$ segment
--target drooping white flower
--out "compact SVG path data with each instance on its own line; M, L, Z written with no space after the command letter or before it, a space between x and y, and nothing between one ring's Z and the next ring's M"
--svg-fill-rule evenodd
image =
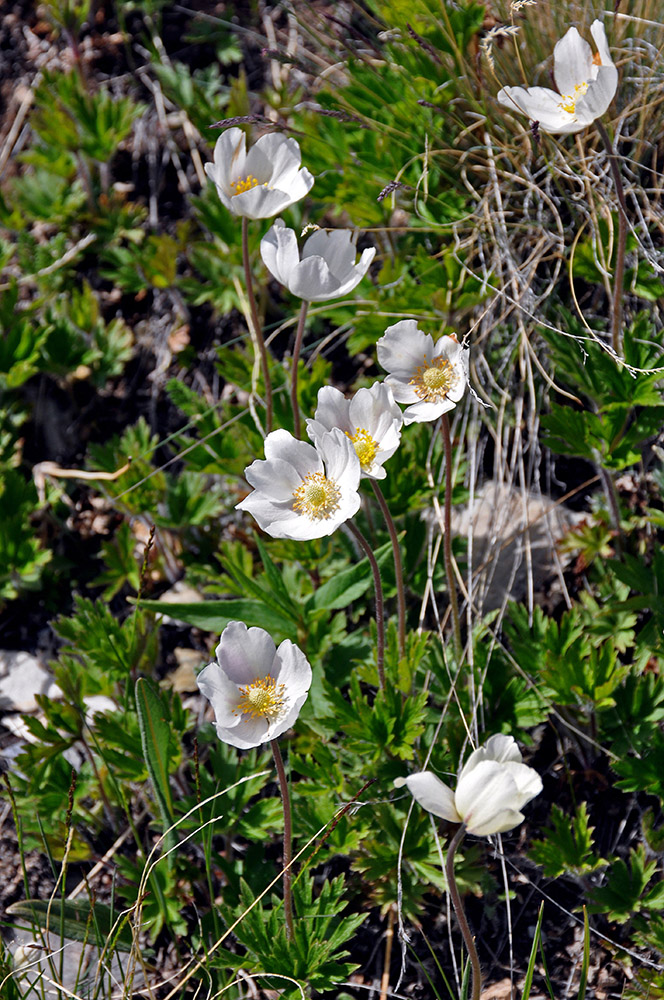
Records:
M433 338L419 329L415 320L404 320L387 328L384 335L377 341L377 355L380 365L389 373L385 380L392 390L394 397L399 403L408 404L404 414L404 423L432 421L453 408L462 397L468 384L468 351L459 344L455 336L444 336L434 343Z
M220 740L240 749L256 747L278 737L294 724L305 701L312 681L311 667L303 652L291 640L284 640L277 649L270 635L263 628L249 627L235 620L225 627L216 650L216 660L208 664L196 678L201 692L210 702L214 710L217 734Z
M261 241L260 249L262 258L270 273L294 295L308 302L326 301L346 295L355 288L366 273L375 255L375 247L365 249L356 264L356 249L352 232L347 229L328 230L319 229L308 238L303 247L301 260L295 232L285 226L279 218Z
M350 439L339 428L321 436L315 447L294 437L287 430L280 429L269 434L265 440L265 460L255 460L245 471L245 478L255 490L236 506L252 514L261 528L273 537L300 540L318 538L332 534L337 527L355 514L360 506L359 484L360 462Z
M431 772L420 772L394 781L396 788L406 785L418 803L430 812L448 821L465 824L469 833L479 836L487 836L512 829L525 819L520 809L542 791L542 780L534 769L522 763L522 756L512 736L496 735L490 738L485 745L472 752L459 775L455 792Z
M207 163L205 167L208 177L215 183L220 200L233 214L253 219L270 218L307 195L315 179L308 170L301 166L301 152L297 141L280 133L269 133L260 137L247 153L245 133L236 127L225 130L218 138L214 152L214 163Z
M383 383L374 383L371 387L359 389L351 399L347 399L339 390L331 386L324 386L319 390L317 407L314 418L307 419L307 432L315 445L324 434L336 427L341 429L351 441L359 458L362 476L377 479L385 478L384 462L393 455L399 445L403 420L403 415L393 396L391 389Z
M591 47L573 26L554 46L554 77L559 93L545 87L505 87L498 93L497 100L504 106L521 112L537 123L542 131L557 134L566 134L580 131L606 112L616 92L618 73L611 57L603 25L598 19L589 28L598 51L593 54Z

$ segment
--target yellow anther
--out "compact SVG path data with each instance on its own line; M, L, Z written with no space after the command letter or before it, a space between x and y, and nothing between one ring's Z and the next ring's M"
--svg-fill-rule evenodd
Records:
M371 466L378 450L378 444L368 432L363 428L358 428L353 436L346 432L353 444L363 470Z
M450 389L454 387L458 379L458 375L452 363L443 357L439 356L417 368L413 378L409 382L413 387L420 399L430 402L439 402L446 397Z
M270 674L265 677L259 679L244 687L239 688L241 697L234 711L236 715L247 715L254 719L264 717L271 721L278 719L283 713L285 706L285 701L283 696L284 685L277 685L275 680Z
M335 482L326 478L323 473L317 472L306 476L293 495L294 500L293 509L313 519L327 519L338 509L341 493Z

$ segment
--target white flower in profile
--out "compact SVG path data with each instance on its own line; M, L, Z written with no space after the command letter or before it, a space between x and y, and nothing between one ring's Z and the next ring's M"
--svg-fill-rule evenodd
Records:
M218 138L214 152L214 162L205 164L206 175L215 183L220 200L233 214L253 219L262 219L274 216L306 195L314 183L314 178L308 170L301 166L301 152L297 141L280 133L264 134L246 153L246 137L241 129L234 127L226 130Z
M285 226L279 218L261 241L260 248L262 258L270 273L294 295L308 302L321 302L344 296L356 287L367 272L376 252L375 248L367 248L362 252L359 262L355 262L357 254L352 232L348 229L316 230L304 243L301 259L295 232Z
M303 652L291 640L284 640L277 649L270 635L263 628L248 627L242 622L232 621L225 627L216 650L216 660L208 664L196 678L201 693L210 701L215 714L216 729L219 739L239 749L252 748L277 738L294 724L305 701L312 681L312 669Z
M519 111L538 123L540 130L555 134L566 134L581 131L606 112L615 94L618 81L618 72L611 58L603 24L596 19L589 29L598 50L595 54L574 26L554 46L554 77L559 93L544 87L508 87L501 89L497 96L499 103L513 110Z
M453 408L462 397L468 384L468 351L459 344L455 336L444 336L434 343L433 338L419 329L415 320L404 320L387 328L384 335L377 341L377 355L380 365L389 373L385 380L392 390L394 397L399 403L408 404L404 414L404 423L432 421Z
M339 428L320 436L315 447L294 437L287 430L280 429L269 434L265 440L265 460L255 460L245 471L245 477L254 489L237 507L252 514L261 528L273 537L297 540L313 539L329 535L356 513L360 505L359 485L360 463L352 442Z
M542 780L534 769L522 763L522 756L512 736L494 735L481 747L473 752L459 774L455 792L431 772L420 772L394 781L396 788L406 785L418 803L430 812L450 822L464 823L469 833L480 837L507 831L519 825L524 819L521 808L542 791Z
M315 445L324 434L336 427L341 429L352 442L360 462L362 476L382 480L386 475L383 465L395 452L400 442L403 415L393 396L391 389L383 383L374 383L371 387L359 389L351 399L347 399L342 392L331 386L324 386L319 390L317 408L313 419L307 419L307 432Z

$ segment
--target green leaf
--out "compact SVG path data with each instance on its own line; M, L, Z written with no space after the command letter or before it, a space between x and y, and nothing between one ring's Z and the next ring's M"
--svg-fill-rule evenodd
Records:
M171 737L171 730L166 718L166 708L159 696L144 678L138 678L135 687L135 693L141 740L147 768L160 811L165 832L172 826L174 819L173 806L169 782L169 744ZM165 847L170 847L175 841L175 831L171 829L166 838Z
M608 863L605 859L596 856L593 852L593 836L594 828L589 825L586 803L582 802L578 808L570 823L570 819L556 804L552 806L551 820L552 826L543 831L546 839L534 841L529 854L533 861L542 867L545 875L551 878L570 873L578 876L594 871Z
M372 584L373 580L368 558L364 558L357 564L341 572L321 586L306 602L305 608L307 612L318 610L337 610L342 609L361 597ZM376 550L375 555L379 567L385 563L391 551L391 543L387 543Z
M239 620L250 626L262 627L273 635L297 640L296 630L293 622L261 601L248 599L230 599L185 603L144 600L140 602L141 608L173 617L186 623L213 633L221 633L229 622Z
M108 905L84 899L72 901L60 900L56 899L52 900L29 899L19 901L8 906L7 911L10 915L20 917L44 929L68 939L90 943L108 944L108 951L112 953L113 949L128 952L133 948L133 934L126 917L120 920Z

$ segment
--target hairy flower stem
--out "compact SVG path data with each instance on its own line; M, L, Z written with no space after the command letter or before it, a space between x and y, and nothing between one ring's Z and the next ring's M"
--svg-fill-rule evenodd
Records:
M462 644L459 612L452 551L451 522L452 495L453 485L453 468L451 434L449 420L447 414L443 414L441 421L445 458L444 530L443 546L445 568L448 586L451 616L452 615L455 654L460 663L463 648Z
M284 816L283 877L284 912L286 927L286 937L290 942L294 937L293 919L292 884L292 820L289 789L282 756L277 739L272 739L270 743L274 758L279 781L282 799Z
M294 423L294 436L299 440L301 432L301 425L297 391L298 387L298 366L306 319L309 303L303 299L300 311L294 344L292 362L291 385L290 392Z
M460 894L456 882L454 871L454 859L457 848L464 838L467 828L462 824L455 835L448 848L445 866L448 889L454 908L461 932L470 958L472 973L472 1000L480 1000L482 975L479 958L473 937L464 911Z
M261 325L259 320L257 307L253 289L253 282L249 255L248 238L248 218L242 217L242 254L247 296L249 304L251 321L253 328L253 336L259 352L264 385L266 410L266 434L270 433L272 429L273 417L273 407L272 386L270 376L267 353Z
M402 561L397 531L390 511L379 484L375 479L371 479L371 484L385 520L390 536L393 552L397 590L398 616L398 634L399 656L404 658L405 650L406 617L405 596Z
M384 655L385 649L384 604L383 591L379 567L370 544L350 519L347 524L350 531L364 551L368 559L373 573L375 594L375 616L377 632L377 667L380 691L385 691Z
M618 239L613 284L613 296L611 330L611 336L612 348L616 354L620 354L622 350L622 335L624 281L625 259L628 223L626 200L618 160L613 150L609 136L603 123L598 119L595 124L608 156L610 167L619 204L618 217Z

